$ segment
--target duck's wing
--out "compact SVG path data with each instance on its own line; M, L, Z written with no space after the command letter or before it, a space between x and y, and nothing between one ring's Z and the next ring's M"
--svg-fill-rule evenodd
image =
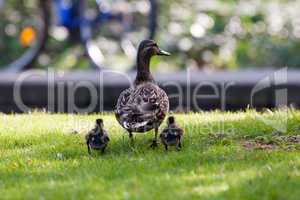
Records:
M129 101L133 91L133 88L129 88L125 90L121 92L121 93L117 101L116 108L116 112L120 111L120 109L121 109L128 104L128 100Z
M96 134L97 130L96 126L95 128L94 128L88 132L85 136L85 139L88 140L92 134L93 135Z
M168 98L165 92L160 88L156 85L152 83L147 83L149 84L142 85L141 87L137 88L133 96L131 98L133 99L130 99L133 105L137 105L136 106L140 112L145 113L156 113L160 111L160 110L164 110L168 109L169 104L168 103Z
M180 136L182 136L184 133L183 129L179 127L178 126L178 131Z
M85 135L85 140L88 141L90 136L90 131L89 133Z
M174 125L169 129L173 132L172 133L178 136L182 136L184 131L183 130L183 129L176 125Z
M117 112L122 120L120 120L123 126L127 129L138 129L147 125L148 124L152 124L156 121L160 122L164 119L165 115L169 108L168 98L165 92L156 85L151 83L146 83L128 91L124 91L121 95L118 102L119 110L117 107ZM160 119L156 118L162 118Z
M103 134L102 138L101 138L103 143L106 143L110 141L110 139L106 130L103 130Z
M169 131L169 129L168 128L164 128L160 134L160 137L166 137Z
M132 120L130 120L135 113L139 113L139 111L137 107L134 104L130 103L129 103L132 98L133 94L135 94L133 88L129 88L121 92L121 93L118 99L115 110L116 117L119 122L124 128L129 129L130 129L130 127L127 123Z

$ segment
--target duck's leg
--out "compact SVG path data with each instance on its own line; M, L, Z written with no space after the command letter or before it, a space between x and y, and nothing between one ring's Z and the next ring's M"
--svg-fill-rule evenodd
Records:
M105 152L106 146L101 149L101 153L104 154Z
M179 152L180 151L182 147L181 142L181 140L179 138L176 148Z
M130 144L133 145L134 145L133 135L131 131L128 131L130 140Z
M155 136L152 143L150 147L155 148L158 146L157 140L158 130L158 126L155 126Z
M89 142L87 140L86 145L87 143L88 153L91 154Z
M166 152L167 150L168 152L168 145L166 144L164 144Z

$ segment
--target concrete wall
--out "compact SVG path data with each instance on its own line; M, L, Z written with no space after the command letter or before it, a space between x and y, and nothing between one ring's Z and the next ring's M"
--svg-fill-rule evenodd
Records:
M278 71L267 70L263 71L208 72L196 71L184 71L176 73L164 74L154 74L155 79L166 91L170 98L170 105L172 110L183 111L191 110L195 111L216 109L231 110L245 109L250 105L252 100L252 106L259 109L266 108L272 108L281 104L286 105L293 104L294 107L300 107L300 71L282 69ZM135 73L124 74L112 72L82 71L69 72L37 71L27 71L21 74L0 72L0 112L10 113L11 112L26 112L34 108L43 109L53 112L88 112L111 111L113 110L120 92L124 89L129 87L135 77ZM91 110L84 109L91 103L91 99L96 99L97 106L92 106ZM22 108L18 102L19 101L23 102L26 107ZM255 94L251 99L251 93ZM90 92L88 88L93 88Z

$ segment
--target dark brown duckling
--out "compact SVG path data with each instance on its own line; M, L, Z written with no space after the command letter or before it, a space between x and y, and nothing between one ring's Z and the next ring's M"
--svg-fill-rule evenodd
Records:
M156 43L152 40L145 40L140 43L138 50L137 61L137 75L134 84L132 88L127 89L121 93L118 99L115 112L116 118L122 127L128 131L131 142L133 142L132 137L132 132L138 132L143 133L155 129L155 136L152 143L151 147L157 147L157 142L158 128L163 121L165 117L169 110L169 100L164 90L159 87L154 80L149 68L151 58L156 55L160 55L169 56L170 54L160 49Z
M182 148L181 144L181 140L183 136L183 129L182 129L176 124L175 120L176 119L172 116L168 118L167 126L162 132L160 135L160 138L162 143L165 147L165 150L168 150L168 146L176 146L176 149L179 150Z
M101 151L103 154L110 140L107 131L102 127L104 127L103 120L101 119L97 119L96 122L95 128L90 131L89 132L86 136L86 142L88 150L88 153L91 154L91 150L90 149Z

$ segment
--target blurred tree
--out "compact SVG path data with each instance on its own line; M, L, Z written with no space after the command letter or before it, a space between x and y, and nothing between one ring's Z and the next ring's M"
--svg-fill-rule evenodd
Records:
M161 11L161 30L159 37L161 41L166 43L174 52L181 53L185 55L178 57L183 63L193 63L199 68L217 68L258 67L300 67L298 52L300 48L300 13L296 11L300 9L300 0L242 0L238 1L230 0L210 0L212 1L200 0L196 1L190 0L177 0L170 2L163 1L164 5ZM186 64L178 64L181 66L186 67Z

